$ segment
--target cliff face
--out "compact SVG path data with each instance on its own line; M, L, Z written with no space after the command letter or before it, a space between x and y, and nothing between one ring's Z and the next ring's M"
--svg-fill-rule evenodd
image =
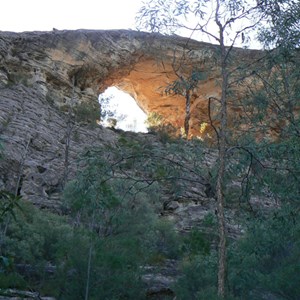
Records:
M201 71L204 75L198 88L193 89L191 97L191 118L190 125L192 135L203 136L210 131L209 125L206 132L199 132L201 124L209 123L208 110L208 98L215 99L220 97L220 88L218 82L220 72L217 62L217 47L210 44L198 42L175 36L166 37L162 35L123 30L113 31L95 31L80 30L76 31L63 31L20 33L1 33L0 45L1 59L0 79L2 86L14 83L23 83L41 93L48 102L53 102L58 108L71 103L71 95L75 94L76 101L80 103L96 102L99 94L108 87L115 86L132 96L145 113L149 114L154 112L162 116L165 123L169 123L179 130L183 127L185 111L185 97L180 95L167 95L164 89L180 77L188 78L193 70ZM251 57L259 57L260 51L234 49L234 56L236 60L236 65L242 65ZM73 92L73 79L75 87Z
M156 112L179 130L183 126L185 106L185 96L166 95L164 88L177 79L174 69L183 76L189 76L194 66L198 66L205 74L198 89L193 90L191 113L191 131L193 135L209 134L210 128L199 132L200 124L209 123L207 107L209 97L216 98L221 94L218 82L219 70L215 61L216 46L189 40L175 36L171 37L132 31L93 31L79 30L44 32L14 33L0 32L0 132L6 155L5 159L0 162L0 187L19 194L40 206L54 207L58 205L63 183L67 178L71 178L76 168L76 159L85 147L113 145L118 138L117 132L98 126L91 127L86 123L77 123L69 109L77 104L94 108L97 114L98 95L108 87L114 85L133 96L141 108L147 113ZM261 54L256 51L234 49L237 61L241 63L251 56L255 57ZM196 193L205 195L203 186L196 188ZM150 140L149 135L140 138Z

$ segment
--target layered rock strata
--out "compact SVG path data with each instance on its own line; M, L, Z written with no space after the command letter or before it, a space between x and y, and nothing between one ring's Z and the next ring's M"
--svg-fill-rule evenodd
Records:
M56 31L50 32L8 33L3 31L0 35L0 81L2 86L15 83L22 83L40 92L48 102L52 102L56 106L62 108L73 102L86 104L95 103L100 93L110 86L114 86L131 95L146 114L154 113L160 115L165 124L171 124L179 131L184 126L185 106L185 98L183 91L181 96L165 92L174 81L180 79L186 80L191 77L193 71L204 73L198 86L191 91L191 112L190 131L192 136L204 136L211 132L208 110L208 99L220 99L220 72L218 61L218 47L214 45L179 37L124 30L104 31L79 30L75 31ZM233 49L234 66L238 67L262 56L261 52L255 50ZM213 101L211 118L217 110L218 101Z

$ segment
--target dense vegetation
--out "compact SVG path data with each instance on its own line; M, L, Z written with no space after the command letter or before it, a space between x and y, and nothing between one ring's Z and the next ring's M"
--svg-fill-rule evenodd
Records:
M151 142L140 143L138 136L124 133L120 137L117 147L109 150L109 160L104 149L90 149L83 154L79 162L81 169L76 178L68 183L65 189L62 216L38 209L9 193L1 192L1 262L0 285L3 292L8 288L36 290L43 294L53 295L59 299L113 299L145 299L147 285L143 279L149 265L156 266L156 273L169 259L175 259L179 262L178 272L179 276L172 288L179 299L216 299L217 261L216 237L213 233L217 225L214 214L209 215L200 226L193 228L189 234L180 234L174 230L174 226L158 215L163 205L161 197L163 187L169 184L178 195L189 185L182 185L182 178L190 176L189 164L193 163L193 172L198 172L199 178L209 171L202 168L201 157L206 148L196 141L185 142L163 138L165 145L158 149L156 144L151 147ZM269 296L275 299L297 299L300 292L296 278L299 272L300 224L298 200L299 192L297 183L290 179L286 183L282 173L267 169L259 178L252 176L250 191L257 190L261 187L263 196L265 187L282 203L282 208L264 210L250 209L246 192L242 199L232 189L231 198L227 205L228 209L240 207L240 217L235 220L246 233L238 240L231 240L228 249L228 299L262 299ZM281 148L289 147L291 164L299 167L299 140L271 144L266 150L268 160L280 159ZM230 182L241 165L232 168ZM199 164L194 164L196 154L199 158ZM164 160L166 153L170 153L168 159ZM214 174L213 166L208 170ZM278 181L285 182L278 186Z

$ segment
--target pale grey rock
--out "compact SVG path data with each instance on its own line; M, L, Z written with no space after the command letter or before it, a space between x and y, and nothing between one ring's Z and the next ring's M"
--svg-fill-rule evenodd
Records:
M65 145L67 122L66 116L47 101L42 93L32 88L21 85L17 85L7 88L1 89L0 98L0 132L5 152L4 160L0 162L0 180L8 190L14 191L20 172L21 182L20 193L23 197L40 206L51 207L57 207L61 204L53 199L58 199L58 194L62 189L61 185L64 171ZM109 132L100 126L95 126L92 130L87 127L82 127L76 128L76 143L74 139L75 131L73 133L69 151L70 159L70 177L76 169L76 160L80 153L88 146L96 145L100 146L106 143L113 143L117 137L114 132Z

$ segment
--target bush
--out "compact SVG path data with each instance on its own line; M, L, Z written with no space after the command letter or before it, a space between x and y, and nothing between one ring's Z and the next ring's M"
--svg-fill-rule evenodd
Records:
M91 124L96 125L96 121L100 118L100 114L99 105L97 102L91 102L91 101L88 103L81 103L76 105L74 109L74 112L76 117L76 121L78 122L82 122Z
M187 260L183 261L182 266L182 275L176 283L174 287L175 293L179 300L202 299L217 299L216 295L217 293L216 287L217 285L217 254L214 252L207 256L205 255L200 255L196 256L191 260Z
M198 230L193 228L184 239L184 241L182 247L183 254L188 256L192 260L194 256L203 255L205 256L210 254L210 243L206 236L202 232Z
M273 299L299 299L300 291L299 281L297 279L300 272L300 220L299 213L289 208L284 208L273 213L270 218L263 218L254 222L249 228L246 235L240 240L231 252L229 262L231 270L229 274L232 292L243 299L262 299L267 295L273 295Z
M168 124L164 123L164 120L162 116L154 112L155 113L150 113L145 123L146 123L149 132L155 132L158 136L161 142L164 143L171 142L174 137L178 136L176 128L170 124Z
M7 235L4 240L3 250L5 254L14 258L15 264L28 264L39 265L49 263L55 263L58 258L57 256L60 239L65 239L72 229L67 223L65 218L49 212L40 211L32 205L24 202L20 202L20 209L16 214L16 218L10 222L7 231Z
M84 299L87 286L88 284L89 299L142 299L143 288L140 276L140 267L139 269L140 257L136 257L137 242L126 238L116 238L94 239L92 241L85 237L81 232L73 235L66 253L67 257L64 264L60 269L56 277L56 285L59 289L58 296L63 299ZM89 283L87 282L88 278L88 267L90 246L92 251L91 260L91 271L89 275Z
M10 221L5 239L2 245L2 253L5 258L9 257L12 263L9 268L1 269L0 276L0 287L7 288L33 289L63 299L84 299L87 283L87 276L89 272L89 299L145 299L145 287L142 281L142 275L145 270L141 267L147 264L157 252L167 258L177 255L175 250L176 238L169 225L158 222L157 216L149 204L145 194L141 193L141 198L133 201L128 198L119 199L110 188L106 187L102 192L102 196L107 198L102 203L107 203L98 212L99 214L93 224L88 214L93 211L86 207L93 203L90 197L90 203L83 198L82 206L67 206L73 210L77 209L78 213L82 212L82 219L78 218L79 214L74 214L77 218L67 218L37 209L28 203L20 202L21 210L16 211L15 218ZM68 192L69 200L76 199L75 195L78 185L70 184ZM53 266L49 273L49 266ZM91 267L88 273L89 262Z
M15 272L5 273L7 272L3 273L0 273L0 296L1 294L1 289L7 289L11 288L16 289L26 289L27 287L27 283L21 275Z
M70 243L71 247L66 253L67 259L59 277L60 294L63 299L82 299L87 287L89 291L89 299L145 299L145 287L142 281L143 267L159 255L165 258L176 256L175 238L170 226L159 221L156 211L157 185L153 183L149 186L130 177L111 176L111 166L103 157L95 152L88 152L81 162L81 169L76 179L68 184L65 190L64 197L66 209L75 220L77 228ZM138 146L125 140L121 141L133 150ZM83 230L80 234L78 230Z

